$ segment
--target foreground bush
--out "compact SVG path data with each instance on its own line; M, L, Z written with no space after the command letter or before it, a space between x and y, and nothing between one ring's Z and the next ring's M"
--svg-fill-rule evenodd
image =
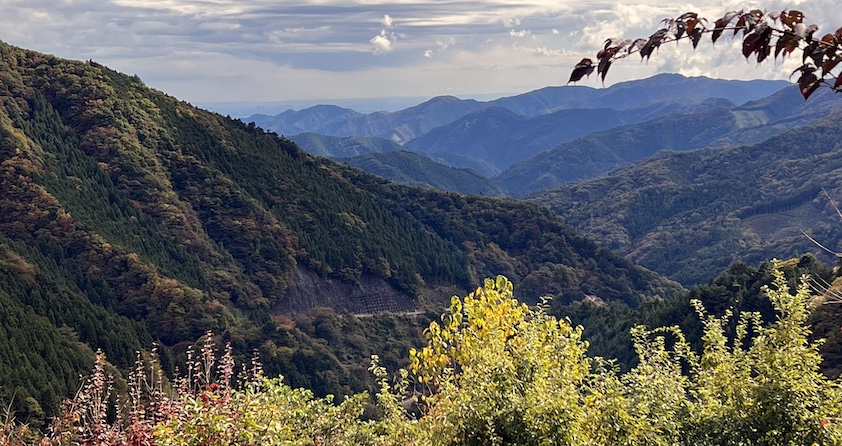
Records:
M808 341L809 291L805 284L792 293L779 270L772 288L765 290L778 315L774 322L765 326L757 313L711 317L696 303L705 327L702 352L693 351L675 326L650 330L637 326L632 333L640 363L628 373L619 375L609 361L588 357L582 329L546 314L542 305L533 310L513 298L511 282L499 276L463 299L453 298L449 311L427 329L428 346L410 353L410 366L393 380L374 360L371 370L381 384L375 399L380 415L376 421L362 418L369 396L360 393L338 402L331 397L317 399L310 391L288 387L281 378L265 379L256 363L236 374L229 348L216 358L209 335L201 352L191 359L186 376L170 384L163 380L155 360L139 361L129 380L129 400L116 402L101 354L92 373L43 438L41 444L210 445L804 445L842 444L839 423L842 398L838 384L820 375L818 345ZM0 429L0 445L26 443L29 434L24 427L7 421ZM729 327L734 325L736 336L728 337Z

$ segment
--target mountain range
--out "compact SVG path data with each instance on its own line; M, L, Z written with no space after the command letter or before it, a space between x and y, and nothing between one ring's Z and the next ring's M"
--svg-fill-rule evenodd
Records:
M801 234L807 214L794 219L777 216L778 233L770 232L768 221L757 228L724 227L720 220L730 213L731 217L767 221L739 207L775 206L778 201L821 200L808 168L800 172L795 184L813 184L797 191L775 190L765 200L731 188L768 186L725 185L734 177L744 179L746 172L730 172L728 161L693 160L708 169L684 183L654 186L648 180L649 170L662 170L663 156L681 158L674 153L709 148L699 153L739 152L747 147L774 148L771 152L790 163L799 156L772 136L811 133L815 123L842 110L842 105L830 91L819 91L807 102L793 86L776 90L781 84L732 83L700 78L663 75L595 91L574 88L562 95L563 89L549 88L509 98L502 98L403 144L453 168L465 160L494 164L492 168L479 168L491 181L468 175L458 180L450 176L460 170L427 166L421 169L407 160L411 153L391 154L375 148L350 163L393 181L431 186L453 191L492 194L491 190L517 197L533 194L531 199L556 211L576 227L630 259L688 285L705 281L723 270L737 258L752 262L810 252L821 255L821 250ZM834 216L825 209L821 217L812 214L826 239L834 240ZM780 160L762 157L752 167L767 168ZM749 95L742 90L735 95L735 87L755 86L751 100L740 102ZM684 233L695 240L684 240L676 247L674 231ZM833 148L835 135L822 143ZM679 163L675 170L694 170ZM728 201L734 208L723 207L722 200ZM631 170L622 167L636 162ZM792 210L784 205L784 214Z
M437 127L448 124L470 113L486 108L499 107L528 118L564 109L580 109L611 108L617 110L639 108L659 103L671 103L686 106L716 97L728 98L737 104L767 96L785 86L785 81L725 81L699 77L689 78L674 74L661 74L645 80L620 83L604 89L579 86L548 87L519 95L488 101L465 100L450 96L436 97L415 106L391 113L379 112L364 114L331 105L319 105L298 111L289 110L274 116L257 114L246 118L245 122L254 122L260 127L287 136L308 132L334 136L351 136L382 137L400 143L405 143L422 135Z
M784 87L786 83L778 81L728 81L664 74L648 79L618 84L605 89L572 86L549 87L520 95L484 102L446 97L438 97L398 112L363 114L333 106L321 105L298 111L289 110L276 116L255 115L247 119L262 127L286 135L310 153L336 158L398 150L401 146L424 153L446 166L471 169L509 189L506 193L518 196L533 191L530 184L521 186L520 182L547 179L546 174L533 175L529 168L518 165L511 173L502 171L533 156L540 157L556 146L592 132L616 128L625 124L646 122L659 117L696 113L718 107L734 107L734 103L761 98ZM381 167L398 158L371 155L378 159L379 173L388 172L388 179L409 184L429 183L429 179L413 178L414 171L405 171L398 163L385 170ZM441 178L440 184L464 184L462 180ZM473 185L458 192L470 193L486 186ZM520 173L525 171L529 180L519 180Z
M690 110L667 115L635 124L619 126L605 131L592 133L555 147L510 167L493 178L514 196L524 196L542 189L566 183L591 179L624 165L651 155L661 150L685 151L707 147L727 146L758 142L780 133L812 123L842 109L842 103L829 91L820 92L808 102L804 101L795 86L778 91L768 97L736 106L719 100L709 100Z

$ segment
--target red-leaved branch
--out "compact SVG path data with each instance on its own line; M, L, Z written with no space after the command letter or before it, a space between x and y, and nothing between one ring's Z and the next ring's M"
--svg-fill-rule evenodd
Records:
M842 61L842 26L832 34L817 37L818 26L804 24L805 15L796 10L768 13L758 10L745 11L730 11L712 23L691 11L673 19L663 19L661 28L648 37L634 40L608 38L596 56L596 62L589 58L582 59L575 67L568 82L576 82L596 71L604 83L607 73L614 61L636 54L648 60L654 51L663 44L684 39L689 40L695 50L704 34L709 34L714 43L724 34L731 33L732 38L742 37L742 53L747 59L754 57L759 64L770 57L786 57L800 52L802 63L789 77L799 74L797 82L805 100L824 84L836 92L842 92L842 77L837 69Z

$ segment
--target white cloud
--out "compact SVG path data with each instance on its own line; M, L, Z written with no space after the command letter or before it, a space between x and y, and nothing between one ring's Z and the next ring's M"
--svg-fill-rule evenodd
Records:
M432 58L434 53L432 52L434 51L427 49L429 50L425 50L423 54L425 58Z
M374 47L374 55L380 55L389 53L394 50L394 46L393 46L397 39L397 36L393 33L389 32L385 30L381 30L380 34L372 38L370 42Z
M512 29L509 32L510 37L514 38L515 39L522 39L530 36L532 31L526 30L514 31L516 30Z
M517 17L507 17L502 19L503 26L507 28L512 28L521 24L521 19Z
M391 28L393 25L393 19L390 15L386 14L386 16L385 14L380 22L383 26L387 28Z

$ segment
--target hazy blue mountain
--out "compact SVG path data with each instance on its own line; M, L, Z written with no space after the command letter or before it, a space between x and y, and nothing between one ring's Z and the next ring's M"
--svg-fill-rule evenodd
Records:
M709 98L725 98L736 103L743 103L767 96L791 84L785 81L753 80L748 81L713 79L705 77L687 77L677 74L663 73L644 79L616 84L606 89L596 90L603 93L590 98L568 101L560 105L566 108L588 108L609 107L619 109L636 108L650 103L676 99L688 104L701 102Z
M290 135L308 132L312 129L334 125L364 115L353 110L332 105L318 105L300 111L288 110L277 115L271 116L259 114L247 118L248 123L252 121L257 125L265 129L274 131L281 135Z
M246 122L253 121L261 127L285 135L309 132L335 136L359 136L382 137L401 143L414 139L435 128L452 122L472 112L489 107L502 107L522 116L535 116L563 109L586 108L611 108L621 110L648 106L654 103L680 103L686 106L701 102L709 98L722 97L738 103L761 98L787 85L784 81L735 81L704 78L688 78L675 74L662 74L651 78L621 83L605 88L595 88L583 86L565 86L549 87L518 95L485 102L459 99L451 96L437 97L413 107L390 113L380 112L361 114L344 109L324 110L322 105L298 111L287 111L275 117L257 115L247 118ZM326 119L311 119L324 114Z
M507 195L499 185L470 169L461 169L447 166L436 162L422 154L406 150L377 153L370 153L350 158L337 159L340 161L361 169L368 173L380 176L391 181L415 186L430 187L444 191L468 194L503 197Z
M485 160L501 170L585 134L613 128L626 124L644 121L661 115L681 113L690 110L698 110L735 105L726 99L709 99L700 104L678 104L671 102L660 102L629 110L618 110L609 108L591 109L564 109L548 114L529 118L499 107L486 108L467 115L447 125L434 129L422 136L406 143L407 147L423 152L451 153Z
M461 166L469 165L469 168L456 167L445 159L437 156L410 151L390 140L373 137L341 137L322 135L311 133L302 133L287 138L309 153L316 155L330 157L391 181L411 185L434 188L446 191L489 196L506 196L504 189L489 178L497 174L499 170L479 159L472 159L465 157L447 157ZM474 166L482 172L474 170Z
M286 137L309 153L316 155L334 158L346 158L371 153L375 153L402 150L404 147L392 141L383 138L365 137L340 137L316 134L309 132Z
M806 103L794 86L780 91L766 98L739 106L725 106L718 102L704 102L714 107L702 107L697 112L665 116L637 124L627 125L597 133L593 133L563 144L510 167L494 178L514 196L523 196L543 188L596 177L618 167L653 154L660 150L689 150L710 146L753 143L796 127L814 122L833 111L842 109L842 105L829 91L819 93Z
M531 119L500 107L492 107L469 114L447 125L435 129L418 138L408 142L406 146L416 150L428 152L432 151L456 153L460 155L483 159L503 170L512 164L553 147L563 141L567 141L583 134L615 127L624 123L619 111L611 109L563 110L552 114L539 116Z
M793 129L756 144L681 152L664 151L596 179L541 191L531 198L563 216L567 222L633 261L688 285L705 281L738 259L753 264L771 258L784 258L811 252L827 261L834 261L804 235L802 231L838 252L842 238L842 223L822 188L838 203L842 194L842 115L841 111L811 125Z
M656 102L680 101L686 104L699 103L710 98L726 98L736 103L742 103L767 96L787 86L789 82L760 80L742 81L715 79L703 77L686 77L682 75L665 73L656 75L649 78L619 83L606 88L596 88L577 86L548 87L520 95L497 99L489 104L509 109L516 113L529 116L547 113L559 109L598 108L611 108L620 110L640 107Z
M463 100L450 96L443 96L434 98L415 106L392 113L378 112L367 114L358 113L347 109L344 114L340 114L336 106L325 120L311 119L325 113L320 105L296 112L292 111L285 112L275 117L257 115L247 118L246 121L253 121L262 128L285 135L309 132L334 136L357 136L386 138L399 143L405 142L434 128L445 124L478 109L485 107L482 103L472 100Z
M495 177L501 170L489 162L479 158L468 156L447 152L436 151L428 154L426 154L439 163L449 166L470 169L487 178Z

